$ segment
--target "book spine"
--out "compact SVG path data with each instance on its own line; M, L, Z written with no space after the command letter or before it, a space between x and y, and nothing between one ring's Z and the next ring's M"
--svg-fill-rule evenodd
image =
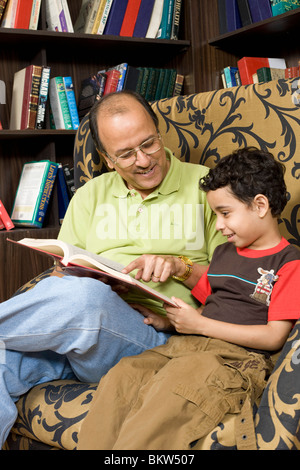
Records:
M67 0L60 0L62 9L64 16L67 32L74 32L74 30L70 14L68 5Z
M32 65L27 67L26 71L24 87L23 104L22 108L21 123L21 129L35 129L38 102L40 85L42 68L43 67L39 66Z
M41 4L41 0L33 0L33 4L32 7L30 20L29 25L29 29L32 30L37 30L40 12Z
M59 11L56 2L56 0L45 0L46 8L46 21L47 29L51 31L57 31L61 32L62 31L61 22L59 16Z
M154 5L154 0L142 0L138 13L133 33L133 37L136 37L143 38L146 36L151 17Z
M84 33L90 34L92 31L93 25L96 18L97 13L101 0L94 0L90 9L88 15L84 29Z
M252 19L252 22L255 23L271 17L272 17L272 12L271 7L270 0L247 0L248 2L251 15Z
M119 69L118 69L120 73L119 79L116 92L117 91L121 91L123 89L126 75L127 73L128 67L128 63L122 63Z
M42 68L41 81L39 93L39 97L37 111L37 115L35 128L37 129L41 129L45 128L45 117L46 105L48 96L49 88L50 74L51 68L48 66L43 66Z
M39 203L37 207L37 211L33 223L35 226L42 227L45 217L53 187L57 172L58 164L56 163L49 162L49 166L47 174L43 185L43 189L41 193Z
M61 164L58 165L57 176L57 192L58 200L59 220L61 224L63 220L70 201L70 199L65 179L64 174L64 172Z
M184 75L178 74L177 73L176 77L173 94L173 96L177 96L181 95L182 90L183 86L184 79Z
M123 20L128 3L128 0L113 0L113 1L109 15L106 24L103 34L108 35L114 35L118 36L119 35Z
M177 73L175 69L172 69L170 73L170 76L168 85L166 95L167 98L172 97L174 90L175 82Z
M72 125L73 129L78 129L80 123L78 113L75 95L73 83L71 75L66 77L63 77L63 80L67 98L70 113L71 117Z
M69 195L70 200L76 192L74 182L74 169L69 167L69 165L67 164L62 167L66 183Z
M7 7L8 0L0 0L0 24L1 26L1 21L3 17L5 11L6 5Z
M4 12L3 21L2 19L1 27L10 28L14 28L15 18L17 10L18 4L18 0L9 0L6 8Z
M63 77L60 76L50 79L50 86L49 93L51 105L52 112L55 126L56 129L72 129L72 123L66 94L63 81Z
M31 15L32 6L33 0L23 0L18 2L18 3L15 20L14 28L19 29L28 29Z
M141 2L141 0L129 0L128 3L123 20L120 32L120 36L132 37L138 14Z
M175 0L173 15L171 33L171 37L169 37L173 40L178 40L179 34L178 36L179 31L180 17L181 12L182 0Z
M106 0L101 0L97 10L96 15L94 19L91 31L91 34L97 34L97 33L103 13L106 2Z
M6 230L10 230L14 228L14 225L3 204L1 200L0 201L0 216L1 220L4 225L6 229Z
M174 5L175 0L165 0L164 3L162 17L161 23L159 29L157 36L157 38L164 39L170 39L172 25L172 21Z
M3 222L2 221L1 216L0 219L0 230L4 230L6 228Z
M248 2L248 0L237 0L238 8L239 11L242 24L243 27L252 24L252 19Z
M103 95L105 95L109 93L111 93L117 90L118 83L120 75L120 73L118 70L114 69L107 71L107 77Z
M113 0L106 0L106 2L103 13L97 32L97 34L101 35L105 32L104 31L109 15L110 11L112 6Z

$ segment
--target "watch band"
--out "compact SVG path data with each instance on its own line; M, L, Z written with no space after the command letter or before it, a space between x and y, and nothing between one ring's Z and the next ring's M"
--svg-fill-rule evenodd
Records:
M192 273L193 267L193 263L190 259L185 256L178 256L179 259L184 263L186 268L185 273L181 276L177 276L173 275L172 278L179 281L183 282L183 281L187 280Z

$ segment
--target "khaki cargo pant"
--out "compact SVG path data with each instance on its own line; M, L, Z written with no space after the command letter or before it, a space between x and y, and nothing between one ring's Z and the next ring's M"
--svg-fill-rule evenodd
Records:
M252 413L252 404L261 395L265 385L265 378L272 370L272 363L260 354L253 353L235 345L222 341L199 336L185 335L174 335L166 344L144 352L139 355L122 359L101 381L94 397L90 410L81 427L78 449L162 450L185 450L193 448L197 440L205 436L216 427L227 413L237 413L236 440L238 449L256 449L256 443Z

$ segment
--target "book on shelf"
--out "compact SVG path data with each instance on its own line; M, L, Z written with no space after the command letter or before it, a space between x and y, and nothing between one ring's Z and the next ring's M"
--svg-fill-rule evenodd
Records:
M231 32L236 30L242 27L242 24L239 10L237 2L237 0L225 0L226 16L227 32Z
M252 18L249 5L248 0L237 0L237 4L240 16L241 22L243 27L252 24Z
M45 129L45 115L48 96L49 90L50 75L51 69L49 66L42 66L41 77L41 81L39 91L39 96L38 100L37 113L35 127L37 129Z
M218 16L219 34L221 35L227 33L227 28L226 13L226 9L225 0L217 0L218 12Z
M171 34L171 35L170 39L174 40L178 40L179 34L180 17L182 4L182 0L175 0L174 5L172 21Z
M111 69L106 72L106 81L103 93L103 96L109 93L115 92L117 89L118 84L120 76L120 74L119 70L115 69Z
M57 171L58 164L47 160L40 160L42 161L29 162L24 164L20 178L15 198L11 215L12 222L17 226L37 227L42 228L45 218Z
M46 19L47 29L51 31L68 32L74 32L74 30L68 6L67 0L45 0L46 6Z
M151 17L147 32L145 37L148 38L156 38L161 22L163 10L164 2L164 0L155 0L155 3L153 8Z
M33 1L30 20L29 25L29 29L32 30L37 30L40 13L41 5L41 0L33 0Z
M300 66L294 66L290 67L287 67L285 70L285 77L286 79L291 78L300 77Z
M72 198L76 191L75 189L74 178L74 168L69 168L71 167L67 164L66 164L62 166L63 172L65 179L69 196L70 200Z
M0 230L5 230L6 228L3 222L2 221L1 216L0 219Z
M106 79L106 73L100 71L96 73L96 74L85 79L81 83L81 90L79 95L78 104L78 110L79 118L82 119L87 113L98 99L103 95Z
M174 5L175 0L164 0L162 15L161 21L158 32L156 37L160 39L170 39L171 35L172 24Z
M98 9L100 5L103 0L94 0L91 5L84 25L83 33L90 34L92 33L93 26L95 22L97 14Z
M239 84L239 82L237 78L238 71L238 67L228 66L223 69L222 77L223 83L224 88L228 88L236 86L240 85Z
M19 0L17 6L16 11L14 28L21 29L29 29L29 25L30 21L32 8L33 4L33 0Z
M106 35L114 35L118 36L120 33L121 28L126 9L127 8L128 0L113 0L104 30L103 34Z
M266 67L262 67L256 70L258 83L262 83L267 82L273 80L284 79L285 77L285 70L287 69L282 69Z
M122 23L122 24L119 35L121 36L132 37L133 35L134 30L139 10L141 2L141 0L128 0L128 2Z
M248 2L249 7L252 19L252 22L255 23L269 18L273 16L272 13L270 0L247 0Z
M64 174L64 171L61 163L58 166L56 181L58 208L59 219L59 223L62 224L64 217L70 201L70 197L69 192Z
M176 76L173 93L173 96L177 96L181 95L183 86L184 79L184 75L180 74L177 73Z
M5 227L1 227L7 229L5 230L10 230L14 228L15 227L2 201L0 199L0 216L1 224Z
M93 33L95 29L95 34L101 35L105 32L104 31L109 14L113 1L114 0L104 0L103 7L100 11L100 6L98 12L97 17L99 17L99 23L96 19L97 23L95 28L94 26L92 32Z
M156 291L145 283L138 280L129 274L121 272L125 266L100 255L89 252L79 247L74 246L60 240L52 239L46 239L24 238L18 241L12 240L8 238L8 241L36 251L44 255L54 258L61 266L66 268L66 273L82 276L91 276L110 284L123 284L130 289L138 290L141 294L142 292L146 297L150 297L173 306L177 306L175 302L163 294Z
M18 3L18 0L8 0L4 13L1 24L1 27L8 28L14 28L16 15Z
M277 68L286 69L286 64L285 59L281 58L275 58L253 57L244 57L237 62L242 85L253 84L253 76L259 68L264 67Z
M4 14L8 1L9 0L0 0L0 27L1 25L1 24Z
M71 76L65 76L67 77L63 77L63 81L67 98L68 105L70 113L72 125L72 129L77 130L78 128L80 123L79 118L76 101L73 82Z
M155 0L142 0L139 8L132 36L135 37L139 38L143 38L146 36L150 22Z
M300 7L300 1L298 0L271 0L271 4L272 14L274 16L280 15L287 12Z
M49 92L49 96L52 118L53 116L54 125L56 129L73 129L71 117L66 93L62 76L50 78Z
M10 129L14 130L29 129L35 129L39 95L42 67L34 65L30 65L20 70L14 74L10 122Z

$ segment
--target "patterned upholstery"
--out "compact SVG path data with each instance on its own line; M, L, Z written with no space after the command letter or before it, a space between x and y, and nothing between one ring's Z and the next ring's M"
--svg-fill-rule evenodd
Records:
M161 100L152 104L159 118L159 127L165 143L179 159L212 167L221 158L239 147L254 146L271 151L286 167L286 181L290 197L289 202L279 222L282 234L293 244L300 249L300 157L296 154L297 143L300 147L300 79L289 79L210 92ZM75 449L77 436L83 419L88 410L95 384L81 384L62 381L40 385L33 389L18 401L19 416L4 448L11 449L28 449L45 448L45 445L63 449ZM299 423L300 411L299 389L300 385L299 363L300 359L300 320L296 325L280 355L260 403L254 408L258 446L262 449L300 449ZM87 115L82 121L76 137L74 152L75 183L78 187L107 169L98 156L93 145ZM234 434L236 415L227 415L214 431L197 443L194 449L236 449ZM32 287L33 283L24 288Z

